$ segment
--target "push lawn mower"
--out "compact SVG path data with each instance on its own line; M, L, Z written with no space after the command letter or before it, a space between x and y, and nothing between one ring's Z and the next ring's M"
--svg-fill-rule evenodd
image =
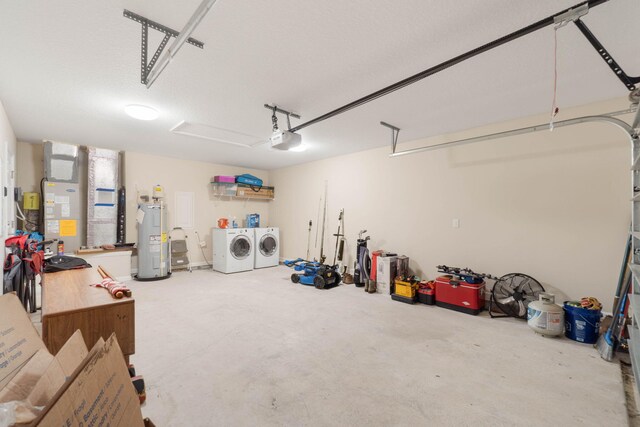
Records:
M313 261L307 261L300 258L294 260L285 260L284 264L302 274L294 273L290 276L293 283L300 283L306 285L312 285L319 289L328 289L339 285L341 281L341 276L337 270L338 266L331 266Z

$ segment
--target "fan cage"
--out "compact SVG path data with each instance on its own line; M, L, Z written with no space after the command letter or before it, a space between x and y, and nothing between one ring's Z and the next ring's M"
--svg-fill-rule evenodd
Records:
M525 274L519 273L509 273L499 278L494 285L491 293L490 306L490 313L491 317L512 317L526 319L527 315L527 310L529 303L538 299L540 293L545 291L544 287L534 278ZM493 308L494 304L505 316L493 313ZM521 309L524 305L524 314Z

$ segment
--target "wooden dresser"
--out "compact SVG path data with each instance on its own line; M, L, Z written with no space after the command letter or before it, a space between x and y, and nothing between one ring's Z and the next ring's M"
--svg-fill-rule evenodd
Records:
M133 298L114 299L106 289L98 288L89 285L99 283L102 279L95 268L82 269L43 274L42 285L42 338L49 351L55 355L77 328L81 331L87 346L90 350L100 337L107 339L114 331L123 353L128 361L130 355L135 354L135 302Z

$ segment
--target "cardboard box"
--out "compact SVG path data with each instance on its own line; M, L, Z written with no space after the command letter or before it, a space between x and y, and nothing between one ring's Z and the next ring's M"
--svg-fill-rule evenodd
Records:
M6 294L0 297L0 312L2 315L0 318L0 391L2 391L5 387L28 361L40 350L47 350L38 333L31 322L19 300L14 294Z
M32 406L44 406L51 401L55 394L73 374L75 370L79 367L88 355L88 351L81 332L77 330L56 355L46 370L40 377L36 384L28 395L27 400Z
M8 382L4 388L0 389L0 402L4 402L26 400L31 392L35 387L40 378L44 373L52 362L54 358L46 349L39 350L17 371L15 376Z
M22 421L44 426L72 426L101 425L144 426L138 398L130 378L124 358L114 333L106 342L100 339L89 353L79 330L75 332L55 356L50 355L15 294L0 295L0 393L0 402L17 401ZM30 412L35 406L44 407L39 414Z
M397 256L393 255L394 256L379 255L377 261L376 270L377 288L377 292L385 294L390 294L391 286L396 276L396 262Z
M274 187L264 186L259 187L242 184L238 184L236 197L245 197L263 199L273 199L275 192Z
M139 400L134 388L121 350L113 333L106 343L101 340L97 342L82 366L76 372L73 378L64 385L53 398L54 403L46 406L34 424L45 427L74 426L144 426L141 413Z

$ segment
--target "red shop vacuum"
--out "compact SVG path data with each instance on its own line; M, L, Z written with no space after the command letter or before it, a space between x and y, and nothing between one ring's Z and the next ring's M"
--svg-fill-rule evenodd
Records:
M435 297L437 306L457 311L468 314L477 315L484 309L485 303L485 278L495 280L496 278L488 274L478 273L466 268L449 267L444 265L437 266L438 271L446 274L435 279Z

